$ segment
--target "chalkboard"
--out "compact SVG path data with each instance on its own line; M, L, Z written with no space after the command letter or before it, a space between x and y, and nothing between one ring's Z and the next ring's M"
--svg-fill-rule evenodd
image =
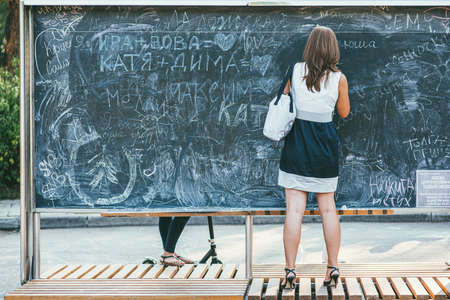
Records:
M340 139L340 175L336 201L337 208L416 207L415 185L416 169L449 170L449 124L449 36L448 7L213 7L33 6L34 46L34 72L35 198L37 208L85 208L166 211L277 210L285 208L284 189L277 185L280 152L284 141L273 142L263 136L262 130L269 102L278 91L286 65L299 60L311 29L317 24L331 27L338 37L341 53L340 68L348 78L351 109L348 119L333 117ZM310 195L307 209L317 208L316 196Z

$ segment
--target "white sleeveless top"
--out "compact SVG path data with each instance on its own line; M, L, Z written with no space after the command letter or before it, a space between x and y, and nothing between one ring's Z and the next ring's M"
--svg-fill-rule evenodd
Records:
M327 82L325 83L326 76L322 77L320 85L321 89L319 93L313 88L314 92L312 92L307 89L306 82L303 77L308 71L306 62L299 62L294 65L292 82L290 88L294 101L297 114L297 118L319 122L328 122L332 121L332 116L338 96L338 88L341 72L334 72L330 71Z

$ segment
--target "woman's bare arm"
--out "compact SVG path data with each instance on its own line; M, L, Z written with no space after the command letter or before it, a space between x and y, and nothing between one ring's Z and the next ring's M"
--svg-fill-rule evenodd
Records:
M288 81L283 92L284 94L288 94L290 90L290 80L288 80Z
M345 75L343 74L342 73L339 81L338 92L338 97L336 105L336 108L338 113L342 118L346 118L350 112L350 102L348 92L348 83Z

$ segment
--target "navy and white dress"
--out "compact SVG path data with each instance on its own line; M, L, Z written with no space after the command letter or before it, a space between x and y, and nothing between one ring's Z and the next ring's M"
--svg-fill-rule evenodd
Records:
M299 62L294 65L291 87L291 92L296 110L296 118L290 131L284 139L284 144L281 154L278 178L278 185L289 188L310 192L335 192L337 187L339 162L338 157L338 136L332 120L333 111L338 97L338 88L341 72L330 72L326 84L324 75L322 79L320 92L314 91L314 93L308 90L303 76L308 72L306 62Z

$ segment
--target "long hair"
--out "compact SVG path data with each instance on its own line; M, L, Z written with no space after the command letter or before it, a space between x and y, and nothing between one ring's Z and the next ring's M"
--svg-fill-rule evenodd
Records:
M306 81L306 85L309 91L313 92L313 86L316 91L320 91L320 85L322 77L325 76L325 83L328 79L330 71L338 72L339 70L336 65L338 64L340 56L339 47L335 34L332 29L324 26L316 26L311 32L308 38L302 57L308 68L308 74L303 77Z

